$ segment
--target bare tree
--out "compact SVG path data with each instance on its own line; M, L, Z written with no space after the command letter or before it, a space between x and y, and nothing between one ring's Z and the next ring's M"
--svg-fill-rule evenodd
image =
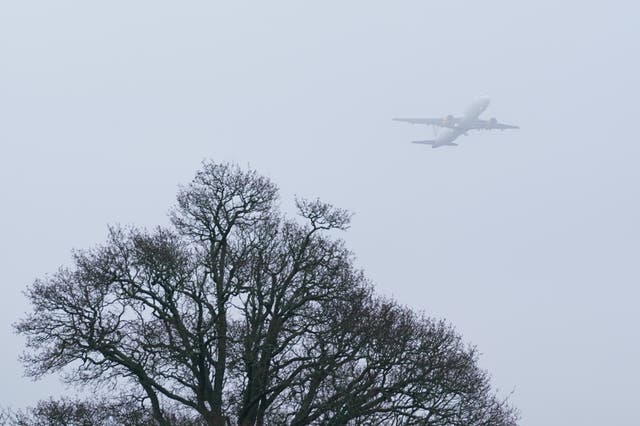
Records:
M93 426L97 425L112 426L122 425L133 426L153 426L157 423L149 411L134 398L92 398L87 400L62 398L57 400L53 399L39 401L36 406L23 410L14 410L6 409L0 416L0 425L5 426ZM174 426L202 426L206 424L200 419L181 413L179 409L163 413L166 419Z
M181 188L171 214L172 228L149 231L112 227L106 245L74 253L74 266L35 282L27 291L34 311L15 325L18 332L27 336L27 349L23 357L28 374L35 377L60 370L68 381L83 384L108 384L137 392L158 425L172 424L166 407L178 407L196 415L209 425L337 424L515 425L516 415L506 401L496 399L486 374L478 368L474 349L466 347L450 326L413 313L393 302L376 297L362 273L354 268L352 255L332 233L349 227L350 213L319 201L297 200L299 219L288 219L279 211L277 187L268 179L232 165L205 163L189 186Z

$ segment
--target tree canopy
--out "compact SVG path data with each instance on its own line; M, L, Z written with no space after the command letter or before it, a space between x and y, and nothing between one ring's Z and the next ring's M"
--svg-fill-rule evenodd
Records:
M514 425L518 419L514 409L491 389L488 374L477 366L477 350L467 345L448 323L422 315L376 294L362 272L355 267L353 255L333 232L349 228L350 213L320 201L296 200L298 218L288 218L280 209L276 184L252 170L244 170L235 165L205 162L191 183L179 189L175 206L170 211L171 226L150 231L131 227L111 227L105 244L73 253L73 265L36 281L26 291L33 310L14 326L28 340L23 359L27 374L36 378L56 372L72 383L116 390L149 416L139 415L142 424L188 424L217 425L400 424L431 425ZM46 417L46 409L30 415Z

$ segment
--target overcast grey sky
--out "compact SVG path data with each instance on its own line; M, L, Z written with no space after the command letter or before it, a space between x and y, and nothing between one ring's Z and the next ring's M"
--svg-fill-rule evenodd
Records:
M512 399L522 412L524 425L638 425L640 339L638 304L640 236L640 147L638 133L640 9L632 1L587 2L577 1L425 1L221 2L10 0L0 2L0 255L2 272L0 402L21 406L63 390L55 377L36 383L24 379L17 358L23 346L9 325L29 309L21 292L35 278L68 263L71 249L89 247L105 240L107 224L163 225L178 184L190 180L203 158L249 164L281 186L284 207L291 205L293 196L319 197L356 213L351 230L343 236L378 289L413 307L447 319L483 353L481 361L503 393L516 389ZM396 116L437 116L459 113L479 94L493 99L484 116L520 125L521 131L475 133L460 139L460 147L433 149L407 142L432 136L431 129L390 121Z

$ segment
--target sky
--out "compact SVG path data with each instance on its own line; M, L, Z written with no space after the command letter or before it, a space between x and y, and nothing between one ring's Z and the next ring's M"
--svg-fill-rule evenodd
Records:
M71 250L91 247L105 241L108 224L164 225L179 183L188 183L204 158L253 167L280 185L283 209L292 209L294 197L318 198L355 212L352 227L342 236L380 292L437 318L445 318L482 353L479 363L491 373L493 384L521 410L523 425L636 425L640 370L639 291L640 215L640 146L637 133L640 63L638 52L640 6L630 1L590 2L541 0L533 2L324 1L310 2L112 1L108 2L24 0L0 2L0 261L3 291L0 301L0 404L21 406L67 391L55 376L35 383L25 378L17 358L23 349L23 339L12 332L11 324L30 310L22 291L35 279L69 264ZM408 142L433 137L431 128L392 121L394 117L436 117L459 114L479 95L491 96L492 103L482 116L521 126L521 130L471 133L458 139L460 146L433 149Z

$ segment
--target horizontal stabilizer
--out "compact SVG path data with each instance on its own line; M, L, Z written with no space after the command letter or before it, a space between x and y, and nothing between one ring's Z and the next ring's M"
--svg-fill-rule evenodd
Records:
M458 146L458 144L450 142L440 143L434 140L425 140L421 141L412 141L412 143L417 144L431 145L433 149L434 148L437 148L443 146Z

